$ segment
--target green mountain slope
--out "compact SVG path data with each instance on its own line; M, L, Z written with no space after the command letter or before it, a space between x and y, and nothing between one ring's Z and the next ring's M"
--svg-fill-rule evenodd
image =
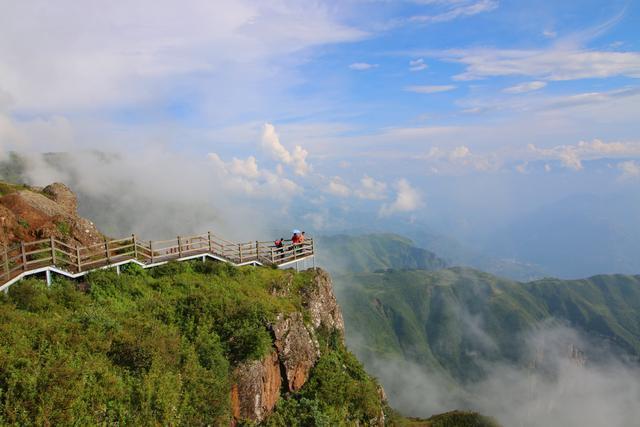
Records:
M120 276L108 270L91 273L83 286L59 278L50 289L41 280L29 279L11 287L7 295L0 293L0 425L229 425L234 415L232 385L243 383L236 375L256 372L257 393L281 393L275 411L262 422L269 426L310 425L361 425L379 417L384 406L377 385L343 344L338 329L319 328L316 336L319 355L302 388L291 394L284 388L266 391L261 383L280 385L280 368L267 362L277 346L272 328L280 316L309 320L312 316L305 307L304 298L318 290L316 273L310 270L300 273L264 268L236 268L216 262L170 263L150 270L128 265ZM260 374L261 366L272 366L278 373L271 384ZM301 327L287 334L303 337L312 326ZM287 351L294 352L295 343Z
M527 333L548 319L563 322L585 333L600 344L632 359L640 356L640 276L597 276L583 280L546 279L527 283L516 282L468 268L452 268L436 271L409 270L343 275L335 279L337 296L344 311L349 347L366 362L373 359L400 359L415 363L428 370L438 371L455 383L462 384L482 379L486 362L505 362L524 365L534 357L526 352L524 341Z
M394 234L367 234L358 236L340 235L318 238L318 262L332 272L370 272L394 268L404 269L409 268L415 268L427 270L434 270L446 267L446 262L430 251L414 246L411 240Z

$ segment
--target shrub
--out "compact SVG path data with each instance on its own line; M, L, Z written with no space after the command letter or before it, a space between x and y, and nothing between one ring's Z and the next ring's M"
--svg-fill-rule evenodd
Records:
M46 310L51 306L47 292L47 288L44 283L33 279L28 279L22 281L17 284L10 287L9 290L9 299L20 309L32 312L37 312Z

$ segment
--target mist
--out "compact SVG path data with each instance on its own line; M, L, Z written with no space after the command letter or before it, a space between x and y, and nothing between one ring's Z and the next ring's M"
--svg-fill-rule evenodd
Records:
M376 376L384 387L391 405L407 415L425 417L455 409L469 409L494 417L504 426L538 427L559 426L575 426L594 427L601 426L622 427L636 424L640 416L640 370L593 346L588 337L569 327L545 322L526 336L525 352L531 356L525 364L485 362L486 379L463 386L455 386L443 372L427 371L424 367L402 360L388 360L366 356L363 361L369 372ZM359 338L351 336L348 345L353 345ZM591 360L586 354L595 354Z
M75 151L58 154L33 154L21 155L24 164L20 179L33 186L45 186L53 182L63 182L79 195L79 213L93 221L105 234L117 237L135 233L143 239L155 239L172 238L178 235L198 234L211 231L222 237L239 241L271 238L276 217L287 217L287 204L283 202L280 209L267 208L272 199L266 192L264 198L259 195L261 183L239 181L209 159L151 148L113 153L95 151ZM259 187L245 188L247 184ZM248 190L254 194L247 195Z

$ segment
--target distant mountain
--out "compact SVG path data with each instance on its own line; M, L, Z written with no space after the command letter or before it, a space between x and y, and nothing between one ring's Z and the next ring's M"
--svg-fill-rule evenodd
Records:
M562 322L584 333L596 342L589 357L596 358L597 352L605 348L631 359L637 359L640 354L640 276L611 275L579 280L546 279L527 283L513 281L468 268L451 268L437 271L409 270L391 270L383 272L350 274L335 277L337 298L343 308L349 346L366 364L374 360L401 360L414 363L428 371L438 371L453 383L464 384L483 379L487 362L503 362L521 366L532 361L533 355L526 354L525 335L546 321ZM374 375L379 367L370 363L369 368Z
M527 215L520 216L517 220L498 230L491 236L486 245L494 256L510 257L541 265L552 275L568 278L585 277L596 274L620 273L631 274L640 273L640 228L637 223L640 216L640 192L626 192L604 196L588 195L573 196L545 206Z
M471 267L500 276L516 280L527 281L538 279L549 275L547 269L538 264L523 261L515 258L511 253L509 257L503 257L497 254L476 248L460 242L454 238L426 231L413 231L412 236L416 245L426 248L441 257L451 266L464 266Z
M367 234L358 236L344 235L338 235L327 237L321 237L317 238L318 262L332 273L349 272L370 272L392 268L397 269L417 268L427 270L434 270L446 267L446 262L431 251L416 247L411 240L394 234Z

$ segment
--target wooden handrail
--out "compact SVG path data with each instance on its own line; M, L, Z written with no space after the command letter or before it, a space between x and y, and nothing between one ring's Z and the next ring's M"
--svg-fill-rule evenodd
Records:
M21 242L12 246L0 245L0 286L21 275L33 270L42 271L43 267L53 267L75 273L85 273L91 270L132 261L147 265L152 265L173 260L191 259L200 255L212 255L224 261L238 264L255 263L272 263L278 265L291 263L314 255L314 240L310 238L299 244L294 244L289 240L284 240L283 248L276 248L273 241L255 241L235 243L208 232L204 234L185 237L181 236L173 239L143 242L138 239L135 234L121 239L106 239L101 243L82 246L73 246L54 237L30 242Z

